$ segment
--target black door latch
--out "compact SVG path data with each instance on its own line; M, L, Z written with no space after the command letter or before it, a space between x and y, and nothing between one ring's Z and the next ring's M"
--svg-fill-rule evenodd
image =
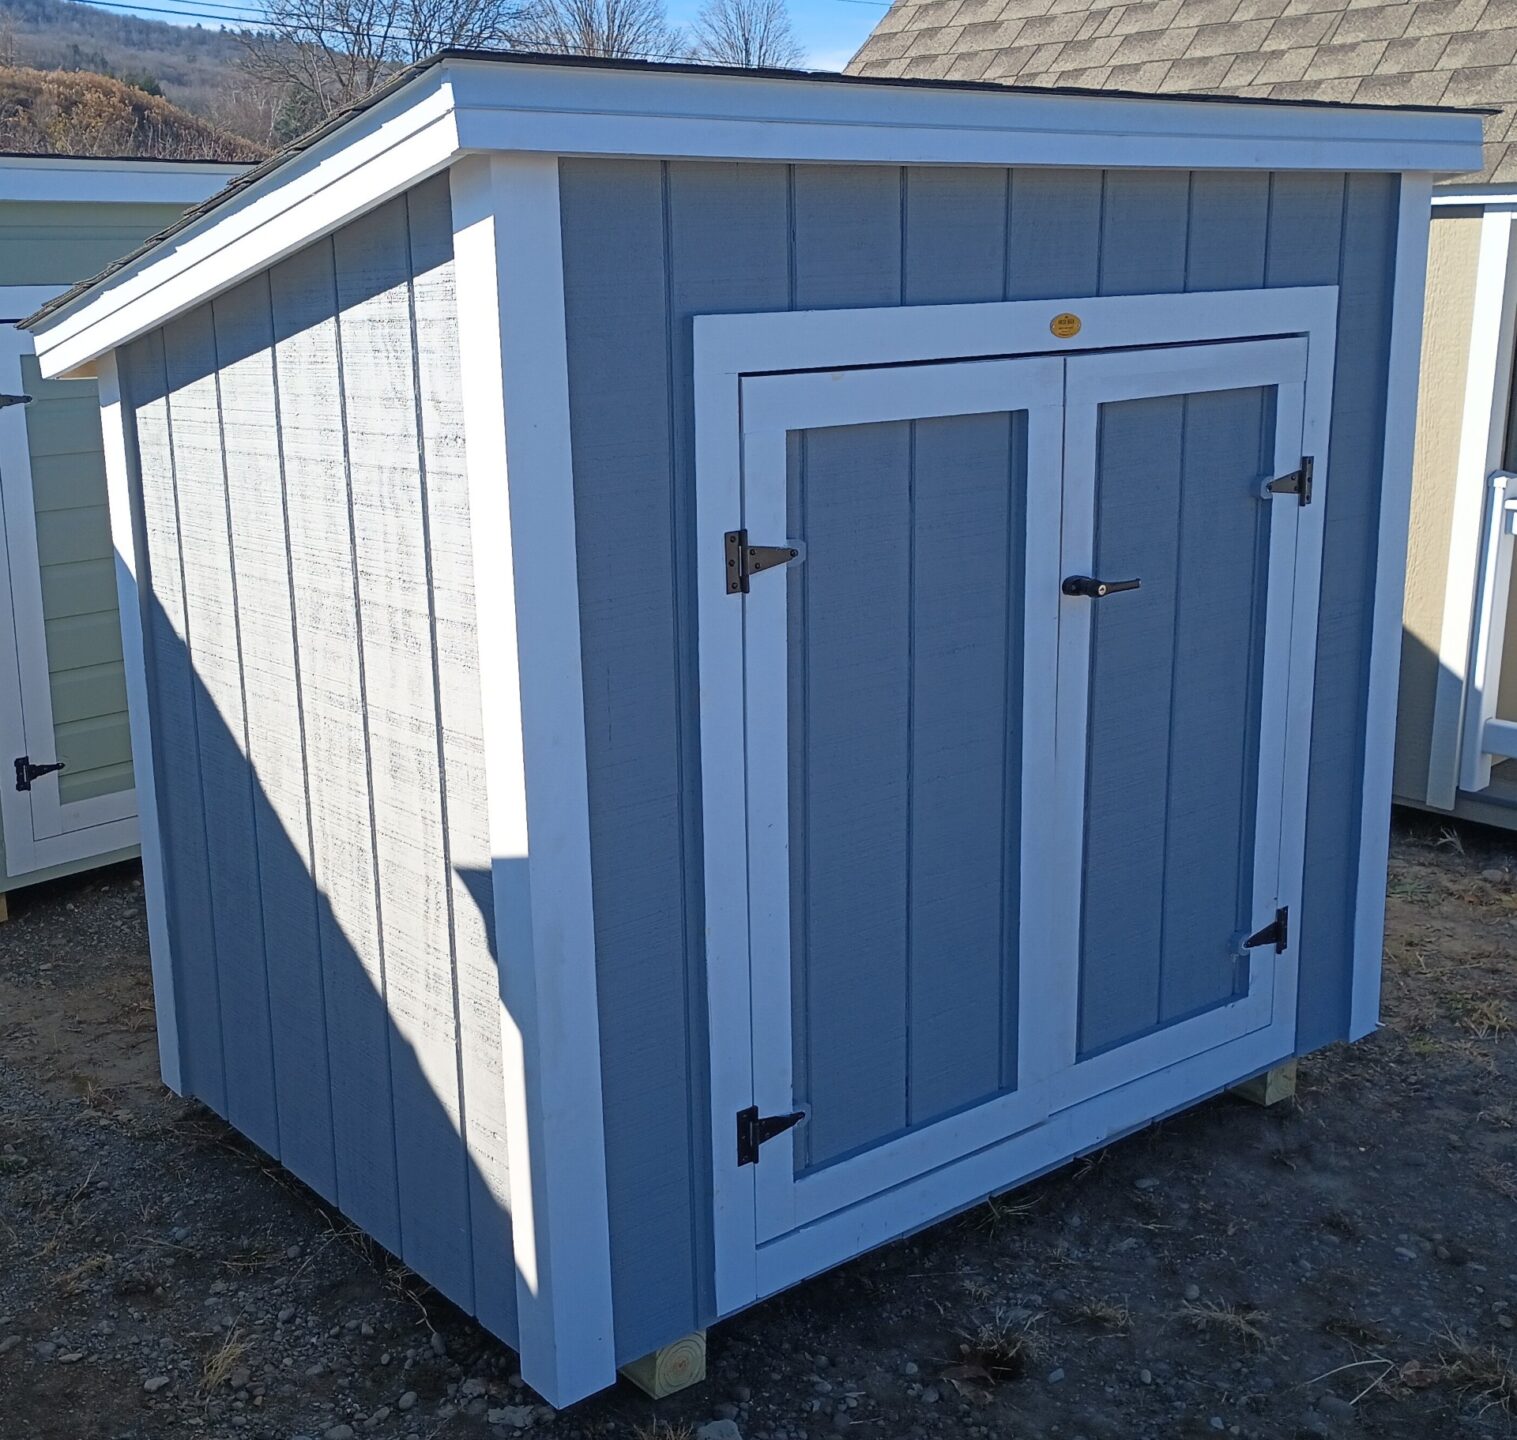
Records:
M15 787L17 791L26 792L31 790L33 781L45 775L63 770L66 762L58 762L47 764L35 764L30 761L29 756L16 757L14 762L15 776Z
M1065 578L1062 583L1062 593L1066 595L1090 598L1101 598L1114 593L1137 590L1141 585L1141 580L1136 578L1127 580L1106 581L1083 575L1072 575Z

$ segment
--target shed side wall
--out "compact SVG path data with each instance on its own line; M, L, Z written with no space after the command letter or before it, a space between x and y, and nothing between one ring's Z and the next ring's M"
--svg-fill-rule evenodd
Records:
M135 343L120 356L147 558L144 623L184 1083L458 1304L514 1343L516 1283L508 1213L498 986L492 950L490 885L448 187L442 175Z
M1426 799L1458 455L1462 428L1482 211L1449 209L1435 208L1430 233L1427 290L1422 354L1397 719L1394 794L1422 805Z
M1342 285L1308 841L1300 1017L1301 1048L1311 1049L1347 1033L1363 733L1397 195L1395 177L810 166L565 159L561 181L608 1173L618 1356L631 1359L711 1319L706 1122L699 759L696 707L695 565L691 317L698 314L1326 284ZM635 565L605 566L606 553L636 555Z

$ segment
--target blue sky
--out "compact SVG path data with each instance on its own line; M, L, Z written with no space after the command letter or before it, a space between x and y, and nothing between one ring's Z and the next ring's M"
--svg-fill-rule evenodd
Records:
M789 0L793 26L811 68L840 70L888 7L886 0ZM149 18L168 20L170 11L187 11L187 23L211 23L203 17L208 13L253 13L260 8L256 0L224 0L208 7L193 0L146 0L140 12ZM671 19L680 24L689 24L703 0L666 0Z

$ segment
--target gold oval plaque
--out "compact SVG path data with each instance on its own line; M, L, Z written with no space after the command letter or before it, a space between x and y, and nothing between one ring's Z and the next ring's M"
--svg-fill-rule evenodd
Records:
M1070 312L1062 312L1053 318L1050 324L1051 333L1058 339L1070 339L1079 334L1082 328L1082 322L1079 316Z

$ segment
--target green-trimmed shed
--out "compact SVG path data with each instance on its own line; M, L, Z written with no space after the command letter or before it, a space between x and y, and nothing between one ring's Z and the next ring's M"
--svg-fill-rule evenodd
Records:
M152 160L0 156L0 321L0 394L31 398L0 407L0 812L0 918L10 890L136 853L137 822L96 387L92 380L42 380L29 335L12 327L15 320L164 227L244 168L240 165Z

